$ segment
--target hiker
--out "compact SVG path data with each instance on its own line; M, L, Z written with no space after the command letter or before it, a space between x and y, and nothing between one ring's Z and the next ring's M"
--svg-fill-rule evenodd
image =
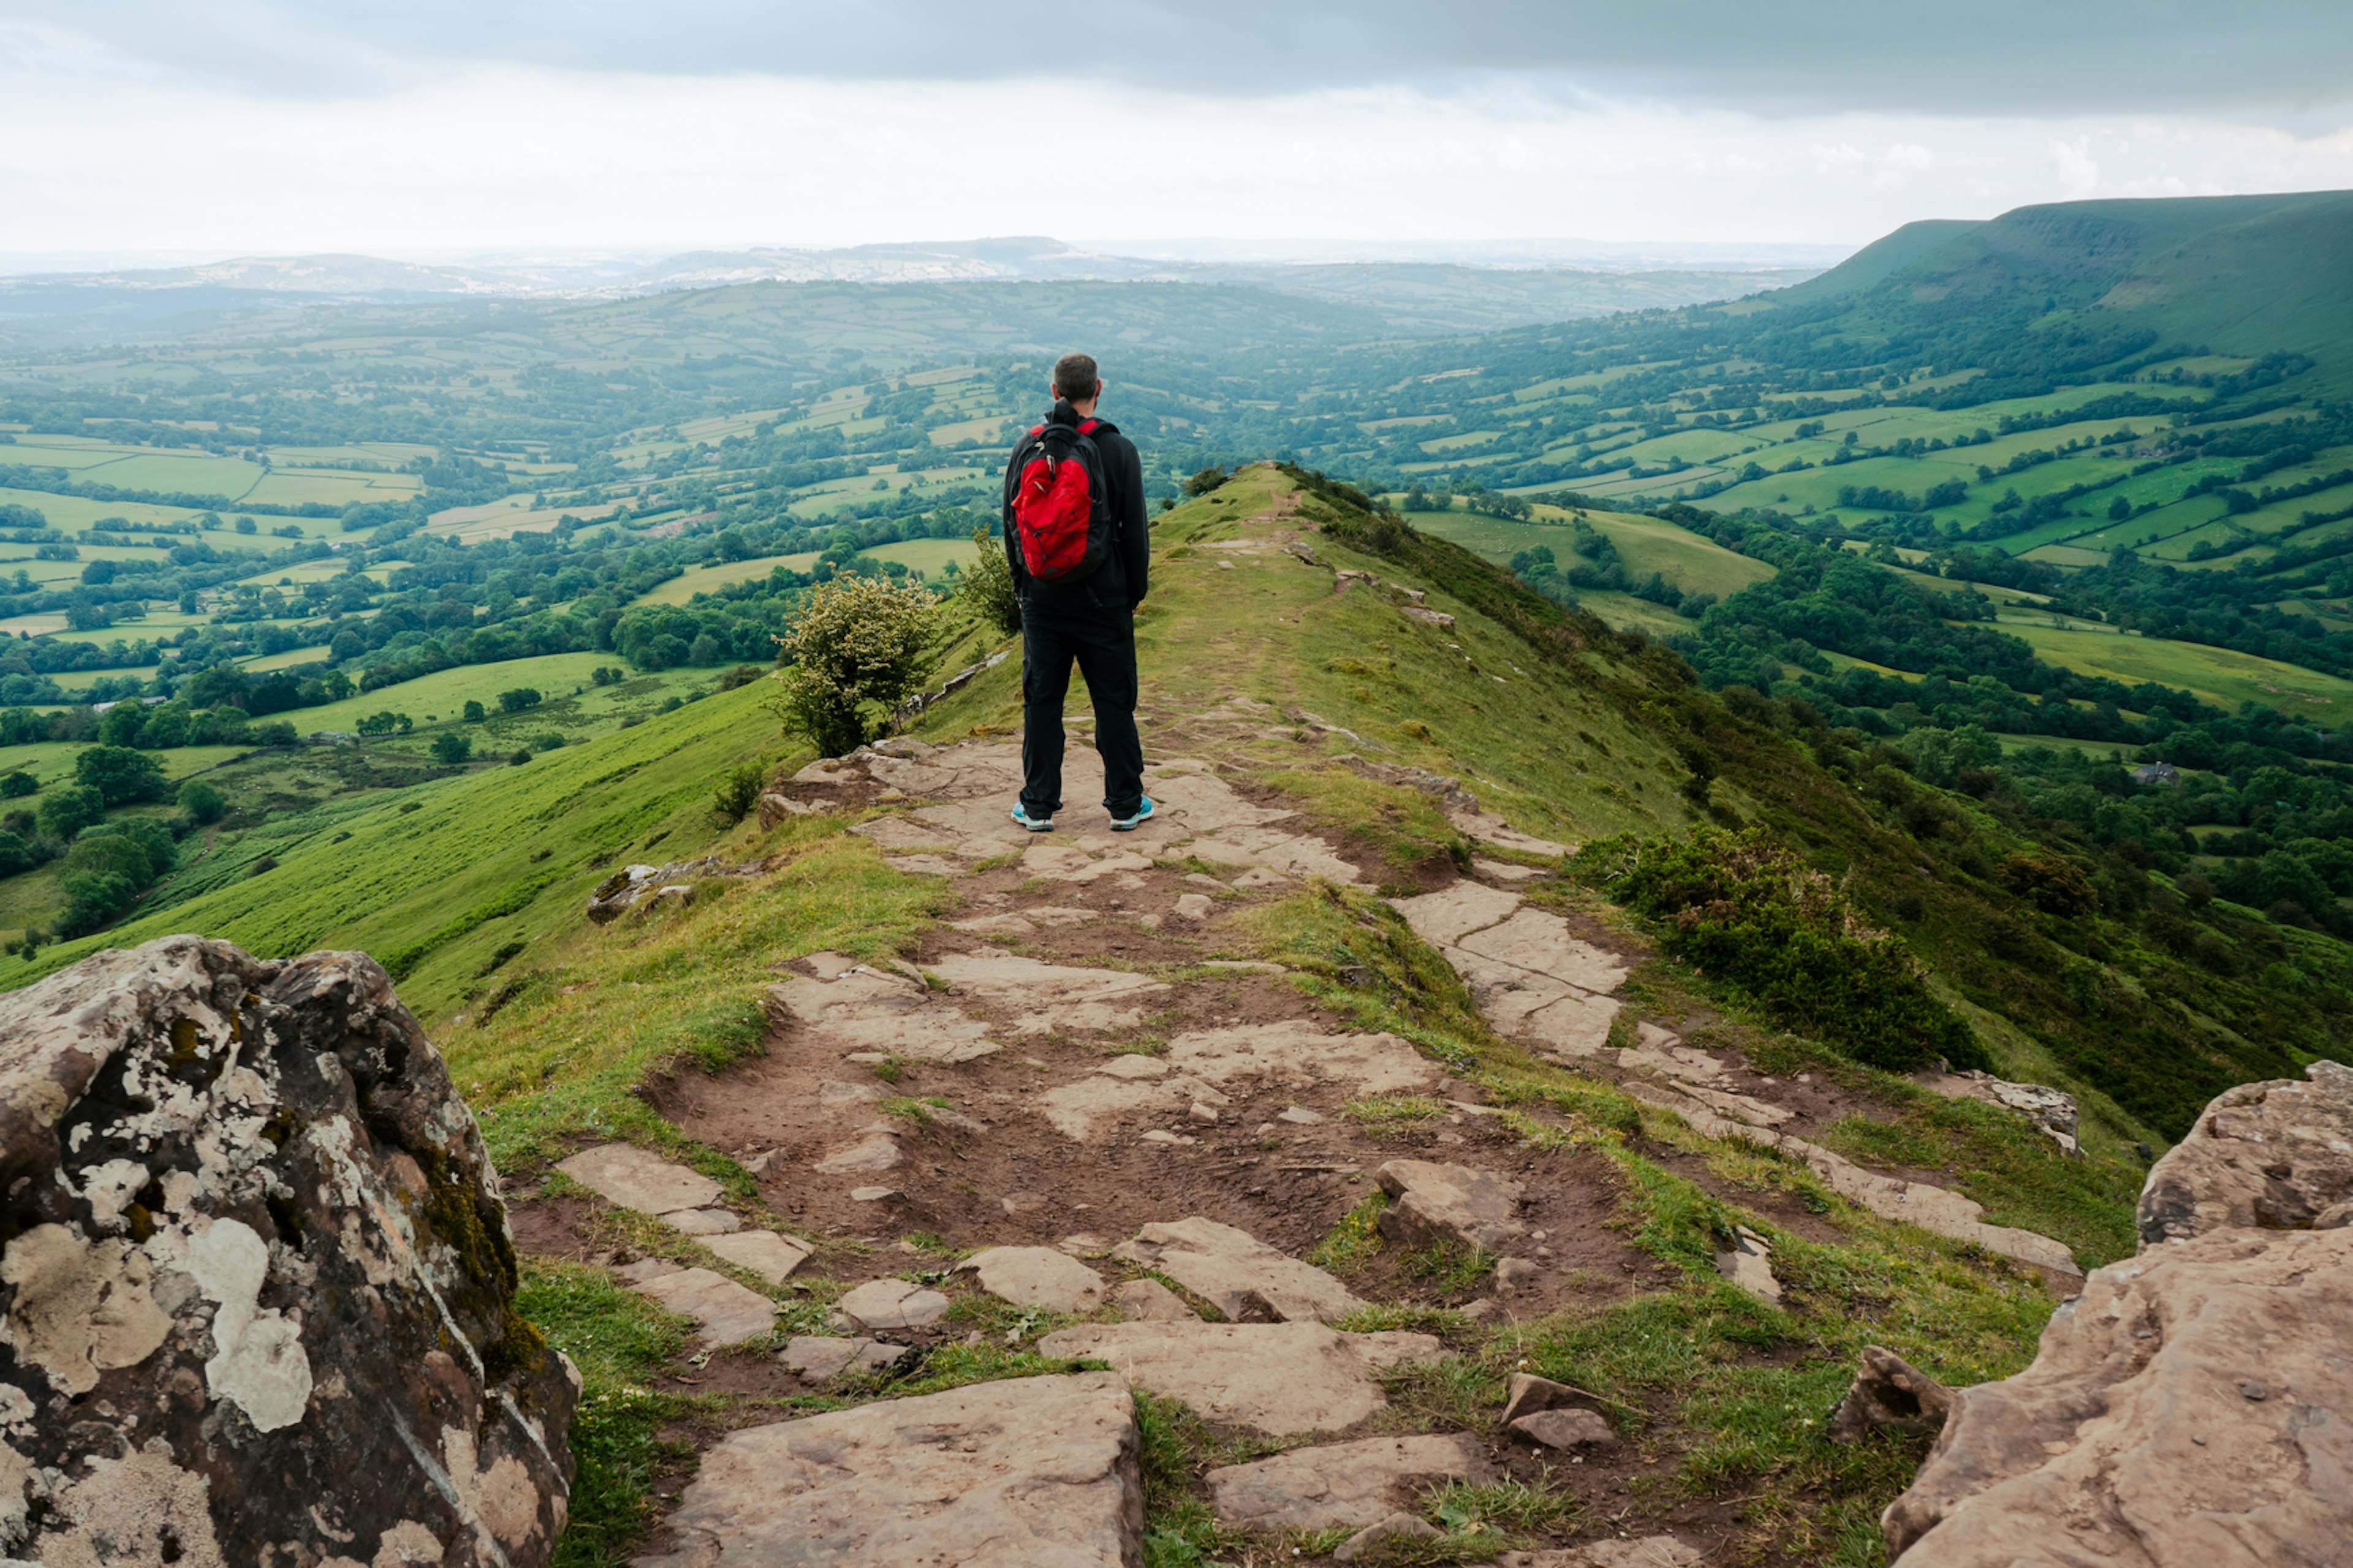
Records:
M1132 616L1147 591L1149 531L1139 455L1116 426L1093 416L1103 387L1095 359L1074 352L1056 361L1050 387L1055 401L1044 423L1029 430L1012 453L1005 479L1003 521L1006 554L1020 606L1023 636L1024 785L1010 817L1030 832L1049 832L1060 807L1065 735L1062 714L1073 659L1084 679L1096 720L1096 745L1103 764L1106 807L1114 831L1130 831L1153 816L1155 805L1143 792L1141 744L1133 715L1139 688Z

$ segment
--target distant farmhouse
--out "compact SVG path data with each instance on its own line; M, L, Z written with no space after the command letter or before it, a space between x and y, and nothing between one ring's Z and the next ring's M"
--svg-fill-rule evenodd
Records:
M2157 762L2131 769L2128 775L2137 785L2178 785L2181 780L2180 773L2173 764L2164 762Z

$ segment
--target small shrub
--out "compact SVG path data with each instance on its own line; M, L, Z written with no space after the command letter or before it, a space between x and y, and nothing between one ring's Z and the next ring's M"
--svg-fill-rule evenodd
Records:
M787 732L805 736L827 756L840 756L866 742L902 701L917 691L937 661L932 640L937 616L936 603L922 586L845 574L810 589L788 629L777 641L792 664L777 674L783 691L775 705Z
M2099 900L2087 875L2075 863L2053 853L2033 858L2015 853L2007 856L2000 867L1997 879L2005 889L2035 904L2044 913L2062 918L2073 918L2095 912Z
M523 765L531 761L533 753L527 748L518 748L509 757L510 765Z
M280 863L272 857L264 855L254 861L249 865L247 875L250 877L257 877L276 868Z
M36 794L40 786L31 773L17 769L0 778L0 798L22 798Z
M754 762L739 765L723 775L714 790L713 815L718 821L731 826L742 821L756 805L765 783L765 771L760 763Z
M486 718L486 710L480 701L470 699L463 704L462 718L465 722L480 722Z
M1018 633L1021 627L1020 609L1001 540L993 537L987 527L975 528L971 537L978 556L974 566L963 575L957 595L975 608L985 623L1005 637Z
M1615 838L1590 844L1571 861L1572 875L1659 923L1663 951L1754 1000L1780 1026L1812 1036L1869 1065L1907 1072L1943 1056L1957 1067L1987 1067L1989 1059L1968 1024L1928 990L1923 966L1900 939L1868 925L1832 883L1755 830L1737 834L1703 825L1687 837Z
M738 664L724 671L719 679L718 689L723 692L737 689L760 679L763 672L756 667L749 664Z

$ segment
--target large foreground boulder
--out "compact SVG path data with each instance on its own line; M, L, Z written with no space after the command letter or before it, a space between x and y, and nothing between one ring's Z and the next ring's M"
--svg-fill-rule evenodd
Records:
M2046 1326L2034 1364L2010 1379L1950 1392L1952 1413L1921 1473L1882 1519L1890 1557L1908 1568L2035 1568L2094 1563L2133 1568L2305 1568L2353 1563L2353 1231L2343 1224L2347 1157L2353 1144L2353 1073L2319 1063L2309 1084L2244 1085L2216 1099L2192 1134L2153 1171L2140 1207L2144 1239L2138 1257L2097 1269Z
M302 1564L310 1568L434 1562L448 1568L533 1568L548 1561L565 1520L572 1467L565 1438L577 1391L573 1371L512 1309L517 1260L480 1132L438 1057L374 961L352 952L261 962L227 943L180 936L96 955L0 1002L0 1188L6 1194L0 1286L0 1556L59 1563Z

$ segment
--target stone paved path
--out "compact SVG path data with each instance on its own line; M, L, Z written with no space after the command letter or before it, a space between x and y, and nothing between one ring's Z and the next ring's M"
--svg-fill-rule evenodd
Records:
M1134 835L1111 835L1092 754L1075 744L1057 833L1032 837L1005 819L1019 781L1017 746L900 742L807 768L764 797L770 817L851 805L894 808L856 826L893 865L955 883L958 906L920 952L886 963L818 952L784 965L771 995L777 1027L767 1055L714 1080L681 1079L663 1112L760 1174L763 1201L802 1233L746 1226L707 1177L620 1144L583 1151L561 1167L573 1181L697 1238L727 1271L647 1259L621 1270L635 1289L691 1317L713 1345L765 1335L804 1262L831 1237L864 1239L826 1272L860 1282L834 1302L829 1332L793 1334L776 1363L810 1391L905 1367L956 1334L954 1292L973 1289L1023 1313L1064 1315L1035 1345L1045 1355L1101 1360L1112 1372L983 1384L745 1429L712 1448L646 1564L860 1563L1133 1563L1142 1525L1129 1384L1182 1402L1224 1429L1306 1442L1208 1478L1219 1517L1250 1528L1382 1528L1423 1482L1491 1474L1503 1444L1582 1457L1617 1441L1605 1412L1564 1389L1559 1408L1533 1402L1489 1443L1467 1434L1381 1435L1385 1375L1450 1353L1427 1333L1349 1331L1352 1317L1398 1282L1357 1285L1300 1256L1376 1183L1391 1196L1379 1230L1399 1250L1454 1246L1502 1259L1467 1303L1474 1311L1542 1312L1637 1264L1595 1220L1552 1218L1573 1194L1443 1069L1398 1036L1359 1031L1303 1000L1277 966L1218 952L1224 922L1320 878L1359 888L1374 879L1291 811L1253 801L1201 761L1157 763L1146 780L1160 814ZM1613 1079L1704 1133L1788 1147L1862 1206L2060 1271L2073 1261L2049 1239L1990 1225L1959 1194L1868 1172L1794 1134L1778 1087L1644 1021L1630 1048L1611 1047L1630 961L1573 919L1528 898L1545 868L1482 856L1469 877L1395 907L1456 968L1496 1031L1547 1059ZM1689 1568L1692 1547L1662 1536L1536 1555L1529 1563ZM1770 1302L1781 1295L1767 1238L1744 1226L1717 1263L1729 1279ZM1375 1144L1358 1111L1403 1096L1444 1108L1402 1147ZM971 1255L917 1283L899 1235L934 1230ZM1498 851L1564 853L1457 802L1449 816ZM1268 721L1237 698L1216 721L1244 729Z

